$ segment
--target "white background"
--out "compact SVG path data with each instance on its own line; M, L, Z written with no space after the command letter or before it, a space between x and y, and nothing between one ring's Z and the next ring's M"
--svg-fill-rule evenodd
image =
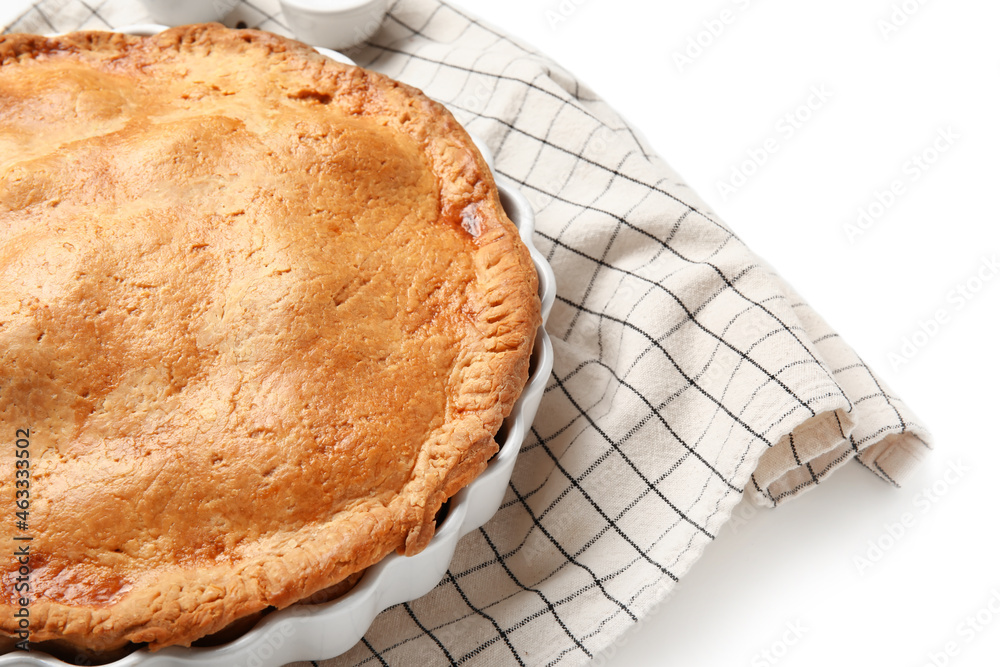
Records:
M981 1L851 0L823 4L780 0L649 1L625 0L455 0L459 5L548 53L616 107L757 253L777 268L917 412L936 434L937 449L903 490L894 489L853 463L804 496L774 511L739 506L736 517L683 580L670 600L597 660L612 667L681 666L996 665L1000 660L1000 528L994 471L1000 468L1000 443L991 422L998 410L1000 278L983 262L1000 256L1000 216L995 205L1000 107L1000 3ZM770 138L776 140L766 162L726 197L718 187ZM881 215L852 239L845 230L897 180L897 194ZM819 87L830 93L817 110L799 109ZM781 119L797 110L806 119L790 134ZM25 1L0 0L0 22ZM942 153L933 146L940 131L956 136ZM911 159L927 151L936 160L923 171ZM938 313L943 321L928 336L920 329ZM915 339L919 347L903 358L903 341Z
M458 4L541 49L583 80L645 134L657 150L753 249L778 269L857 350L934 431L937 449L902 490L888 486L855 463L834 474L818 488L776 510L737 509L749 518L726 527L664 606L597 661L616 667L767 665L799 666L1000 665L1000 529L995 472L1000 466L1000 443L992 423L998 410L1000 274L985 282L970 301L953 290L975 278L985 259L1000 258L1000 218L996 206L1000 128L1000 4L981 0L907 2L899 30L879 30L903 0L842 0L833 4L782 0L647 1L629 0L458 0ZM770 137L779 147L745 183L725 198L717 186ZM898 178L905 191L852 242L844 228ZM815 85L832 94L791 136L776 124L807 101ZM940 309L947 320L904 364L890 358ZM940 128L958 135L925 171L907 161L931 147ZM676 59L701 32L702 52L683 64ZM725 9L731 21L715 37L706 29ZM964 472L948 474L951 462Z

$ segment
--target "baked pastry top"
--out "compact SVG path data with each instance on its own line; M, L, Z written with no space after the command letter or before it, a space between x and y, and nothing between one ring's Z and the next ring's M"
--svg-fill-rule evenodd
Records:
M0 440L12 443L16 429L30 429L31 503L28 530L15 528L15 446L0 447L0 507L12 517L0 523L0 539L31 535L31 641L56 640L97 651L145 641L153 648L188 643L269 606L284 608L398 551L413 555L428 544L441 503L478 475L497 448L494 436L524 385L539 315L536 277L528 252L502 210L490 172L468 136L446 110L414 89L375 73L327 60L302 44L270 34L209 24L176 28L148 38L90 31L54 37L0 35ZM16 560L0 559L2 635L16 637Z

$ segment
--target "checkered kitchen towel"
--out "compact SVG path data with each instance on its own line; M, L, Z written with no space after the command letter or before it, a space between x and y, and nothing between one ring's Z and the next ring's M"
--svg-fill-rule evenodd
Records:
M537 211L536 243L556 270L558 294L549 327L555 346L555 369L498 516L462 541L447 576L431 594L382 613L361 643L327 665L380 664L573 665L597 654L668 593L725 523L744 491L762 505L777 505L814 486L840 466L854 459L888 482L899 483L928 447L926 433L909 411L826 323L734 235L613 110L552 61L456 8L436 0L399 0L370 44L350 54L360 63L420 88L444 103L495 151L497 170L519 184ZM149 19L136 0L44 0L21 16L8 30L44 32L123 25ZM275 0L226 0L237 4L226 23L289 34Z

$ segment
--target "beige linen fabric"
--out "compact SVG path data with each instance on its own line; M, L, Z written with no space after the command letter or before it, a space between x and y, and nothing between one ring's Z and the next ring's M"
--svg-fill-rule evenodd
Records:
M669 592L726 522L744 490L762 506L786 502L854 459L892 484L905 478L928 446L926 433L907 408L832 329L722 223L635 131L593 93L555 63L455 7L435 0L399 0L370 44L350 53L358 62L418 87L445 104L495 151L497 170L518 183L537 212L536 243L556 271L558 296L548 328L555 341L555 368L529 439L525 442L504 502L494 520L462 541L446 578L426 597L384 611L355 649L322 665L387 664L576 665L598 654ZM103 27L148 20L136 0L43 0L7 29L39 32ZM275 0L240 0L226 22L288 34Z

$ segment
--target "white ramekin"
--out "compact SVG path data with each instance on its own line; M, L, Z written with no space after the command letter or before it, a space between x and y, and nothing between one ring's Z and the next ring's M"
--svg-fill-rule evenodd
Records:
M280 0L283 15L288 25L299 40L312 45L335 49L345 49L368 39L378 30L385 16L389 0Z
M171 26L192 23L215 22L220 21L238 5L238 0L141 0L155 22Z

